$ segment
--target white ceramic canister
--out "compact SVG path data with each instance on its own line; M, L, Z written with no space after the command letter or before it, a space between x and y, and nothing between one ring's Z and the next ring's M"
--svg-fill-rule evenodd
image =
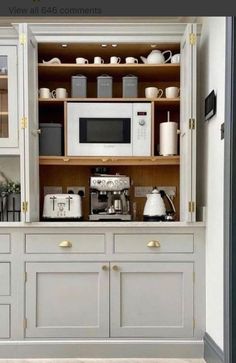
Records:
M166 122L160 123L160 155L166 156L171 155L176 155L177 153L178 125L176 122L168 121L170 122Z

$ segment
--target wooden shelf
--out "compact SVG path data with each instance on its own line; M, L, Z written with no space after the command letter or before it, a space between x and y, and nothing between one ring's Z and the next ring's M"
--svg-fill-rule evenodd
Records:
M67 78L78 73L81 73L89 77L95 77L105 73L107 73L112 76L119 77L124 76L128 74L132 74L141 78L139 79L151 80L155 79L155 81L159 80L168 81L178 81L180 76L180 64L172 64L168 63L164 64L71 64L67 63L63 64L49 64L39 63L38 68L39 76L41 80L50 78L58 77L58 76Z
M144 157L101 157L75 157L43 156L39 156L39 164L42 165L85 165L141 165L170 165L168 166L175 165L180 165L180 158L177 154L177 156L166 156Z
M0 110L0 116L8 116L8 112L1 112Z
M156 104L162 104L166 106L175 106L179 105L180 101L180 98L175 98L171 99L165 98L66 98L62 99L39 99L40 104L55 104L66 102L153 102Z

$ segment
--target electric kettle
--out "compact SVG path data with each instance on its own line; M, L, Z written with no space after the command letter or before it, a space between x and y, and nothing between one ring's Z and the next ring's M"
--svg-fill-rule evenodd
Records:
M144 207L143 218L144 221L173 221L175 218L176 211L173 203L170 197L162 190L159 191L156 187L154 187L151 193L147 195L147 199ZM167 210L165 204L164 199L165 197L168 201L171 210Z

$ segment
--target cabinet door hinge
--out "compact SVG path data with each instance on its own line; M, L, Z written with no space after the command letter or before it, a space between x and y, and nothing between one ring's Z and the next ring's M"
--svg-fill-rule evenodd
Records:
M195 211L195 203L190 201L189 202L189 212L192 213Z
M196 43L196 34L194 33L190 33L189 36L189 41L191 45L195 45Z
M27 282L27 272L24 273L25 282Z
M20 121L20 128L22 129L26 129L28 124L27 119L26 117L22 117Z
M23 323L24 329L28 328L27 327L27 319L25 317Z
M19 37L20 46L21 45L25 45L26 43L26 34L22 33L21 33Z
M28 202L26 201L24 202L22 202L22 212L26 213L28 210Z
M189 120L189 129L191 130L195 129L195 119L191 118Z

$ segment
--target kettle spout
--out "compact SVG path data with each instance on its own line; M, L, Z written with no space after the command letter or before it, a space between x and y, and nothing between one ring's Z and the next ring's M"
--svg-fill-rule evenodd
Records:
M147 61L147 58L143 57L144 56L140 56L140 57L144 64L145 63L146 65Z

